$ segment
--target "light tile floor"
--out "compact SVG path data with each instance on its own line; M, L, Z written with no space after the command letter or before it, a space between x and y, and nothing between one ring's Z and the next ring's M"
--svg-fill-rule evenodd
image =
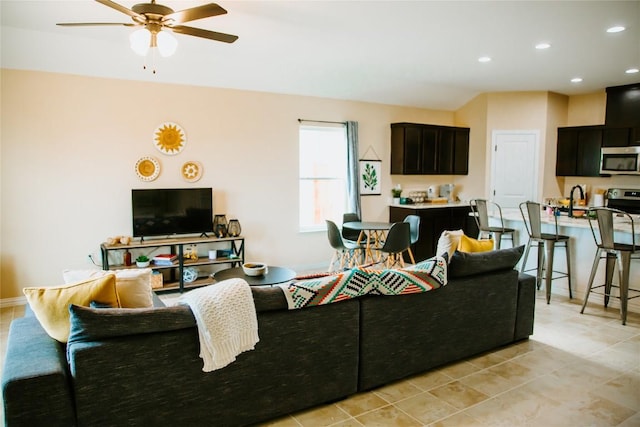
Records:
M630 313L625 327L620 324L618 310L590 303L584 315L579 314L581 302L554 295L550 305L545 304L543 290L537 297L534 335L528 340L393 383L368 392L355 395L340 401L292 414L260 425L269 427L434 426L529 426L533 427L576 426L640 426L640 314ZM0 351L3 366L9 324L12 319L23 315L25 307L7 307L0 311Z

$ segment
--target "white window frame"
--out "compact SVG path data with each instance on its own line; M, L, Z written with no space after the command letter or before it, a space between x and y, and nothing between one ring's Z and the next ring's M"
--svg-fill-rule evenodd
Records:
M347 211L348 202L347 191L348 176L347 147L347 133L345 124L305 124L301 123L299 129L299 232L306 232L326 231L326 219L332 220L340 226L342 222L342 214ZM324 201L307 197L309 185L313 185L316 190L316 194L324 192ZM313 163L311 167L306 167L310 159L304 159L305 153L314 153L310 157ZM333 190L330 196L328 192L330 186ZM309 149L308 145L313 143L314 147ZM341 158L335 159L339 151ZM328 138L323 140L323 133ZM342 143L342 148L335 145ZM333 139L341 138L340 142Z

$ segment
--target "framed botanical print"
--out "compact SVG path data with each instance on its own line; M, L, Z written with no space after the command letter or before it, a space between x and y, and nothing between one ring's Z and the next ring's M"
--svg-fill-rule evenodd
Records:
M363 195L381 195L381 160L360 160L359 162L360 194Z

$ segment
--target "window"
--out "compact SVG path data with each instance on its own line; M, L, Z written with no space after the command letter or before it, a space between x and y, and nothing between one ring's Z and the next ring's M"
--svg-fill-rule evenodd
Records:
M299 223L300 231L317 231L326 229L325 219L329 219L341 225L343 212L347 212L347 144L346 127L341 124L336 125L301 125L299 139Z

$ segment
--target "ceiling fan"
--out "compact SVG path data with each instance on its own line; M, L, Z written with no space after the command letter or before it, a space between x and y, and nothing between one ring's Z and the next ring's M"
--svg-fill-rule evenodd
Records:
M176 33L194 36L227 43L233 43L239 36L181 25L183 23L228 13L225 9L215 3L211 3L179 11L175 11L169 7L157 3L153 0L149 3L136 4L130 9L110 0L96 0L97 2L130 16L134 22L128 23L57 23L61 26L108 26L112 25L134 27L142 27L142 32L138 31L133 33L131 38L132 48L138 53L144 55L149 47L159 47L162 54L162 47L157 44L163 42L162 38L167 36L172 39L165 30ZM142 36L142 46L140 53L134 45L134 37L138 33L138 44ZM173 52L177 44L174 38L173 45Z

